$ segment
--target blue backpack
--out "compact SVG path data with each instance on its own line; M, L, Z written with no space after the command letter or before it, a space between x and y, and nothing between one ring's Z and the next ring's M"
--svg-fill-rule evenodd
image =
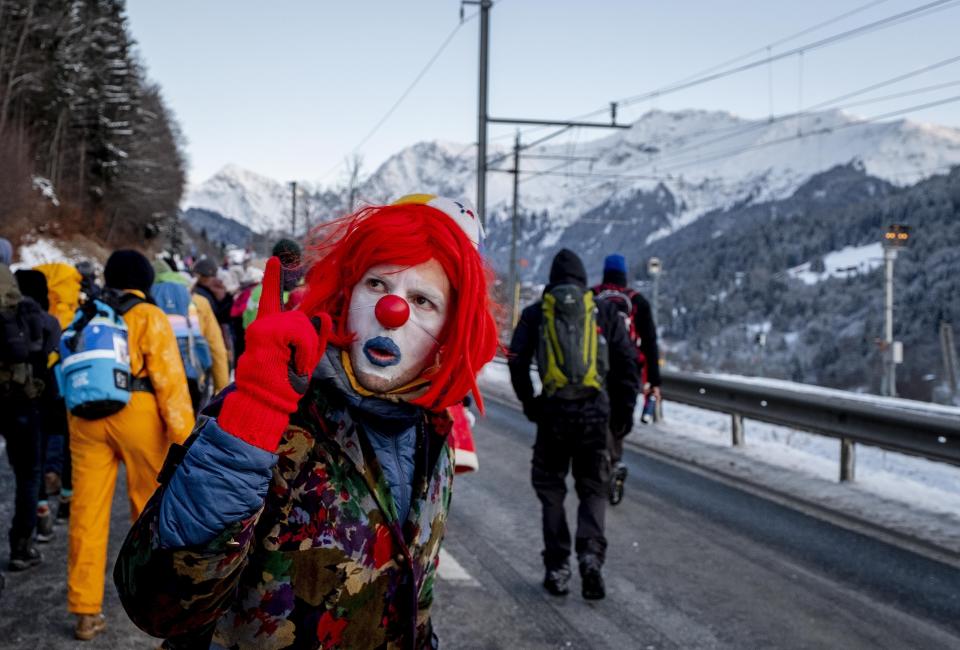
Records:
M63 333L60 343L61 362L58 366L56 377L68 409L75 416L90 420L103 418L118 412L129 403L133 380L131 371L127 328L122 316L135 306L145 301L134 294L105 291L100 298L87 302L78 310L73 321Z
M155 302L167 315L177 340L187 378L194 380L203 385L210 373L212 366L212 357L208 343L200 332L198 314L189 291L185 286L172 282L161 282L154 285L151 292Z

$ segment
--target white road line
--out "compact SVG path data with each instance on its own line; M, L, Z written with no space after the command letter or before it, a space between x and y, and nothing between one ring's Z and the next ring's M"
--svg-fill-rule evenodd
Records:
M445 549L441 547L438 570L438 577L442 580L449 582L456 583L462 586L471 586L480 587L479 582L471 576L457 560Z

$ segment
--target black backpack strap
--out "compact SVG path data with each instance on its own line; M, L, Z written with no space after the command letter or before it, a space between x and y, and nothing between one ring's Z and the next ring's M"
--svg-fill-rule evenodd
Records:
M129 292L124 292L118 296L114 309L119 316L122 316L128 312L134 307L147 301L139 296Z

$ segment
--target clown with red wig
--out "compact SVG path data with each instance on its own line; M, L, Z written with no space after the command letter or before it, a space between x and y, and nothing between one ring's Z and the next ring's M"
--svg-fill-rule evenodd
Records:
M160 477L162 483L127 538L115 568L115 580L126 611L142 630L165 639L166 648L436 648L430 617L434 579L446 523L455 468L449 436L453 423L447 411L472 392L482 408L475 376L495 353L497 339L488 292L489 274L478 250L482 232L474 212L463 203L428 195L412 195L392 205L367 208L324 227L307 275L303 300L294 311L281 307L280 260L268 262L258 316L246 333L247 348L238 365L235 384L207 409L186 445L174 447Z

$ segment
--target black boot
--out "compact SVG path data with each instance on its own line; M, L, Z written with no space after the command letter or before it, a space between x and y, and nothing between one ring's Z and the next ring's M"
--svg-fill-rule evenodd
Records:
M583 598L590 600L598 600L605 598L605 588L601 570L603 564L598 557L594 555L585 555L580 558L579 565Z
M565 595L569 593L569 582L571 575L569 565L564 564L553 568L547 567L543 584L544 588L551 594L559 596Z
M42 556L38 550L33 545L32 540L28 537L11 543L11 553L8 568L11 571L22 571L38 565L42 562Z

